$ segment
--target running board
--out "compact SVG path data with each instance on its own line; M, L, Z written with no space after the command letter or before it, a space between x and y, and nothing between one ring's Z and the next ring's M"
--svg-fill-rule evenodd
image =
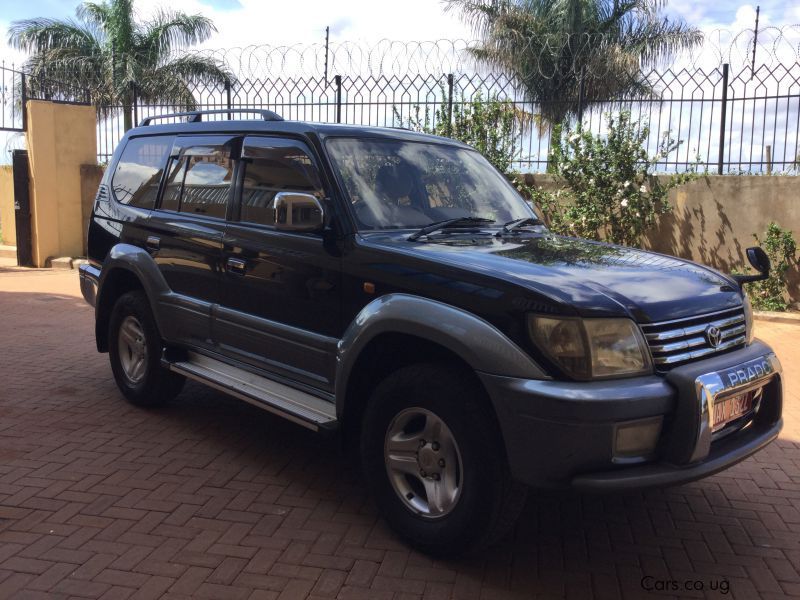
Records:
M189 352L186 361L166 362L170 370L195 380L308 428L317 431L321 428L328 429L335 427L337 421L335 407L333 403L245 370L194 352Z

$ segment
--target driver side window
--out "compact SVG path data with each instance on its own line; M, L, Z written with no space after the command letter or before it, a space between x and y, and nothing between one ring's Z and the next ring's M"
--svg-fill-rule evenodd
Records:
M302 142L287 139L269 138L247 138L243 149L242 160L244 169L241 192L240 221L264 225L274 225L275 219L274 198L278 192L295 192L311 194L321 200L324 196L320 174L308 150Z

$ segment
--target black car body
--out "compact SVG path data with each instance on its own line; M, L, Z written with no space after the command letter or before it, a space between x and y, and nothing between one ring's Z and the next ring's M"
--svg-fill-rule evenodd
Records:
M470 148L451 140L399 130L288 122L266 112L263 120L196 122L141 126L128 132L113 156L95 201L88 239L89 263L79 271L84 296L96 309L97 347L110 352L118 383L130 400L147 405L178 392L183 377L194 378L314 429L338 431L361 442L362 458L383 511L402 534L429 551L450 552L486 542L519 496L519 485L609 491L680 483L712 474L752 454L777 436L781 426L781 368L771 348L752 338L752 314L738 281L704 266L667 256L550 234L527 207L488 204L469 196L482 185L510 194ZM481 221L452 222L414 239L420 225L472 216L462 207L482 202ZM509 475L488 491L469 488L493 470ZM481 182L471 182L461 167L481 170ZM475 516L479 501L494 507L485 518ZM505 209L519 226L503 228ZM434 429L450 444L427 440ZM407 396L420 396L416 414ZM423 159L439 166L426 172ZM128 308L117 306L127 294Z

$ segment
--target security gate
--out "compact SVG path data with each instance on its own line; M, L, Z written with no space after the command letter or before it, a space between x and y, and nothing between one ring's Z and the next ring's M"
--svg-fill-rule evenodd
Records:
M31 214L30 203L29 176L29 166L27 150L16 149L12 154L15 217L17 249L17 264L20 266L33 267Z

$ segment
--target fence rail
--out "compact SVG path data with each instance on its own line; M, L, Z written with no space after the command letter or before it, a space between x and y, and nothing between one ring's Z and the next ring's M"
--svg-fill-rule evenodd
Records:
M800 62L731 70L727 65L711 68L651 70L640 74L656 91L650 98L613 98L581 107L584 126L596 133L605 132L605 112L627 110L650 126L647 151L654 156L665 133L683 142L679 149L658 163L661 170L672 171L694 168L721 173L790 171L796 169L800 147ZM516 109L535 116L538 107L525 99L524 91L514 78L497 73L408 74L404 75L337 75L329 78L317 77L243 79L229 86L194 84L195 109L264 108L276 111L286 119L377 126L397 126L407 124L411 118L428 116L432 125L437 108L446 103L459 108L479 98L484 102L493 97L511 101ZM517 151L513 167L523 171L538 171L546 168L552 130L518 126L515 132ZM107 160L123 133L121 107L111 107L111 116L101 122L98 133L99 160ZM185 108L134 102L136 119ZM226 119L223 114L211 118Z
M27 100L46 100L55 102L87 105L91 103L91 95L89 91L79 85L62 80L53 78L44 74L33 76L12 66L7 66L4 62L0 62L0 131L15 132L25 132L27 124L24 107Z
M505 73L488 71L469 58L474 41L450 41L401 43L386 41L370 48L352 44L277 47L261 46L198 53L223 61L236 78L228 85L189 81L194 106L157 104L142 101L132 84L131 116L136 122L148 116L188 109L264 108L276 111L287 119L378 126L398 126L427 114L432 125L442 104L457 108L475 101L509 100L520 113L537 115L538 105L529 101L519 80ZM683 144L659 163L659 170L672 171L694 168L718 173L797 171L800 136L800 26L760 30L757 39L753 31L711 33L699 54L676 57L671 67L642 70L634 76L653 90L652 94L581 103L580 114L585 127L598 134L605 131L605 112L627 110L650 126L647 151L654 156L666 131ZM38 98L64 102L90 103L92 95L55 73L34 77L5 66L0 67L0 129L23 131L23 99ZM516 151L513 167L523 171L539 171L547 166L552 130L518 126L514 132ZM107 161L124 132L123 106L106 106L98 112L98 160ZM592 47L593 39L569 39L569 43L585 50ZM753 47L758 51L753 64Z

